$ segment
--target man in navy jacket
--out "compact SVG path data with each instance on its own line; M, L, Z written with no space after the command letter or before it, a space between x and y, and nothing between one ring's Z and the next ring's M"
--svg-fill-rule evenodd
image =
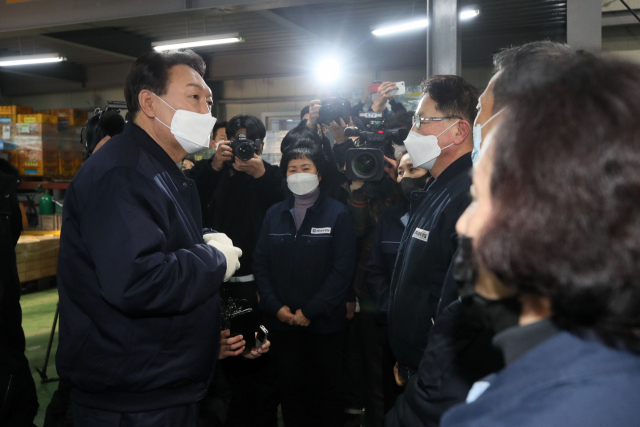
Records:
M203 398L212 373L220 339L220 306L218 290L223 278L234 273L238 263L228 245L219 250L204 243L199 200L194 182L184 176L175 164L187 155L188 141L201 140L191 131L199 127L207 142L206 129L211 122L210 111L211 94L203 79L205 66L202 58L190 51L145 54L135 62L127 78L125 93L131 121L126 125L124 133L115 137L86 162L71 184L66 195L58 270L60 301L60 343L56 359L59 376L72 385L74 426L167 426L171 425L196 426L197 402ZM189 126L180 126L183 117L193 120Z
M457 244L455 236L455 224L470 202L469 189L471 184L470 171L472 166L471 153L473 146L471 127L476 115L477 89L458 76L434 76L423 84L425 93L417 111L412 132L418 132L418 138L417 151L408 146L409 138L404 142L415 165L429 169L434 179L430 180L423 191L414 191L411 196L411 215L402 239L391 283L388 322L391 348L398 362L399 375L406 381L417 372L423 352L426 347L430 328L435 320L441 290ZM435 135L440 153L433 164L426 166L420 164L418 159L431 138L427 138Z

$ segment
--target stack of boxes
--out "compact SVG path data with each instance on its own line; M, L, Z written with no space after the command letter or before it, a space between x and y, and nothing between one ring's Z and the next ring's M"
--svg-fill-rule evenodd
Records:
M82 110L69 109L32 112L30 108L15 106L0 106L0 121L5 121L2 125L2 137L4 147L0 147L3 156L7 158L19 171L22 176L70 179L76 174L82 163L82 147L80 143L80 132L86 122L87 112Z
M22 283L56 275L60 240L59 236L21 236L16 247L17 268L20 281Z

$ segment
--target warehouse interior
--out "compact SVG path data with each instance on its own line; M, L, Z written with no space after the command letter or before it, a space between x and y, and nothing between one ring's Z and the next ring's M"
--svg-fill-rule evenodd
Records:
M82 129L97 109L104 109L108 102L123 101L124 82L133 61L156 45L177 40L224 35L241 38L241 42L195 48L208 64L205 79L213 94L213 115L222 121L242 113L262 118L272 143L266 155L278 153L282 136L300 122L299 111L313 100L339 95L357 103L373 81L404 81L408 90L402 101L414 107L421 94L420 83L426 78L427 44L425 28L384 37L373 36L372 29L426 17L427 0L165 0L143 1L9 0L0 5L0 157L10 161L21 173L19 192L25 230L16 251L22 291L23 326L27 340L27 354L37 386L40 408L34 424L42 427L46 408L57 385L55 366L57 303L55 280L62 208L66 189L83 162ZM457 72L478 88L486 87L493 73L492 55L506 48L537 40L567 42L571 37L573 14L582 16L581 0L459 0L457 10L479 10L477 17L458 21ZM601 0L599 27L589 29L599 41L601 53L640 62L640 24L619 1ZM59 63L2 67L3 58L54 54L65 59ZM340 66L336 80L325 81L320 74L327 59ZM626 0L629 5L640 14L640 0Z

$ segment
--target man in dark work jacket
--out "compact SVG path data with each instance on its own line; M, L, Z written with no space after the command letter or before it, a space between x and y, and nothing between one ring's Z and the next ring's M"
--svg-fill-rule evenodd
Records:
M410 137L404 142L413 161L417 166L429 169L434 179L430 180L423 191L412 192L411 198L411 215L402 239L390 287L390 303L388 320L390 344L398 363L398 371L401 378L407 382L417 371L423 352L426 347L430 328L435 320L441 290L456 247L455 224L470 202L472 134L471 125L475 119L477 100L477 89L458 76L435 76L423 83L425 93L417 111L413 130L423 137L434 135L441 150L440 155L434 159L425 159L420 149L429 142L417 138L416 146L410 144Z
M56 358L57 372L72 388L74 426L196 426L198 403L204 396L212 375L220 338L220 303L218 290L222 280L234 273L238 262L226 248L204 243L197 190L193 182L185 177L176 165L200 141L207 143L213 125L210 114L211 94L203 79L205 64L200 56L188 51L149 52L135 61L127 78L125 93L128 110L133 117L122 134L115 137L85 163L70 185L65 200L58 269L58 282L60 298L60 341ZM187 127L181 119L186 116L191 121Z

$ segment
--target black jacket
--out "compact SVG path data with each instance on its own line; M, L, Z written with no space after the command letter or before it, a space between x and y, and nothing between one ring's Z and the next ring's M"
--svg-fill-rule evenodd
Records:
M427 345L429 331L435 319L441 290L454 253L457 247L455 228L456 222L471 201L469 191L471 183L470 171L472 167L471 153L467 153L455 161L440 174L438 178L427 183L424 191L414 191L411 196L411 216L402 239L391 283L390 294L390 304L388 322L391 348L399 363L416 371L423 353Z
M19 183L18 172L5 159L0 159L0 344L9 346L20 353L25 353L25 338L21 323L22 318L20 301L20 283L17 270L15 247L22 231L22 218L16 192Z
M197 402L203 398L212 374L220 338L220 302L218 290L226 270L226 261L221 252L203 242L199 200L195 184L184 176L164 150L141 128L129 121L123 134L116 136L85 163L70 185L65 198L58 268L58 284L60 299L60 338L56 357L57 371L62 379L72 384L72 400L87 407L116 412L144 412Z
M347 292L354 275L356 251L356 242L353 221L346 207L342 204L321 194L313 206L308 209L300 228L296 231L293 211L294 201L293 197L272 207L267 214L254 257L253 269L261 299L260 304L262 311L272 316L270 327L280 330L297 328L281 322L274 316L286 304L293 313L299 308L310 322L307 331L318 333L331 333L344 330L346 326L346 308Z
M367 266L367 283L369 287L369 291L376 301L377 308L376 313L376 319L386 325L389 307L389 297L390 283L400 244L406 225L409 209L409 201L388 208L382 213L377 222L369 260Z
M473 383L488 375L501 369L504 365L502 353L491 344L495 332L483 322L482 316L465 304L458 300L444 309L430 332L428 345L421 358L418 375L412 376L405 388L404 394L399 396L394 407L385 418L385 427L438 427L441 417L449 408L464 401Z
M253 273L251 267L254 251L267 210L273 205L283 200L282 187L283 178L278 167L263 161L265 169L265 174L257 179L243 172L236 172L232 167L225 165L222 171L218 172L211 167L211 159L198 161L191 170L191 178L195 181L200 199L204 226L226 234L243 252L240 262L240 268L234 276L245 276Z

